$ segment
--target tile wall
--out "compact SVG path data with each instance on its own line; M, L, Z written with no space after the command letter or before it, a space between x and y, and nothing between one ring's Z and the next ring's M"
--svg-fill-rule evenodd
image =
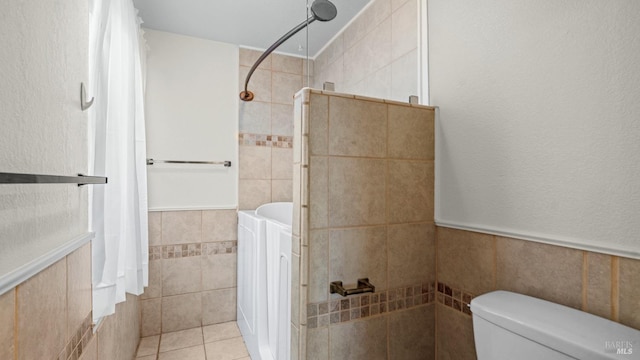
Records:
M63 259L52 265L10 291L0 296L0 359L29 360L33 359L56 360L98 359L103 360L131 360L135 354L140 336L139 330L140 322L138 303L135 296L127 295L127 301L116 306L116 313L105 318L94 334L92 323L91 298L91 244L86 244Z
M292 353L303 359L424 359L426 354L435 354L434 324L435 308L435 253L433 213L433 141L434 108L314 90L305 89L296 96L294 150L294 221L292 313ZM376 293L346 298L329 293L329 282L342 280L346 287L354 287L358 279L367 277L376 288Z
M170 211L149 213L149 243L150 247L149 276L149 286L140 297L142 320L141 333L142 337L236 320L236 310L237 219L235 210L204 210L202 211Z
M315 57L315 77L314 88L322 89L322 84L327 81L335 83L336 91L408 102L409 95L418 95L419 66L418 61L418 0L372 0L375 1L327 47Z
M303 59L279 54L271 54L261 64L254 73L248 87L256 95L252 102L240 102L239 115L239 210L254 209L267 202L292 201L292 189L293 95L307 84L307 61ZM239 83L243 89L246 75L262 52L240 48ZM313 66L313 62L309 62L308 66Z
M476 359L471 314L466 306L474 296L500 289L529 295L582 310L640 330L640 261L603 254L467 231L436 227L437 265L437 359Z
M149 212L150 256L150 285L140 299L142 315L142 336L146 336L236 320L237 210L203 210L199 211ZM272 53L255 72L248 88L256 94L253 102L241 102L239 110L239 209L254 209L263 203L292 200L293 127L293 96L307 81L307 63L304 59ZM262 52L240 48L239 78L242 85L249 69Z

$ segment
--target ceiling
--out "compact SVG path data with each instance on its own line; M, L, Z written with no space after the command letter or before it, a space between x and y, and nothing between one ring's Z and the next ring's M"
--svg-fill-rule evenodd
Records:
M144 22L143 27L151 29L208 39L247 47L266 49L286 33L305 20L307 16L306 8L307 0L134 0L135 7L139 9L139 14ZM336 5L338 12L336 18L328 22L316 21L309 26L308 37L309 37L308 52L309 57L314 58L324 45L330 41L370 0L330 0ZM303 57L307 55L307 31L303 30L277 48L277 52Z

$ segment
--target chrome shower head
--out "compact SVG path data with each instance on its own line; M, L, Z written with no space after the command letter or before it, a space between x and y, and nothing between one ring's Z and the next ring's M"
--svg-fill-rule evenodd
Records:
M325 22L332 20L336 17L337 13L337 9L334 4L327 0L315 0L311 6L311 11L313 15L314 19Z

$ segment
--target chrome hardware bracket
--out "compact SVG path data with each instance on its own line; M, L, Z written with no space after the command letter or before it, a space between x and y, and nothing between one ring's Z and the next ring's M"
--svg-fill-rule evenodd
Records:
M335 293L339 294L344 297L351 295L364 293L371 292L375 292L375 286L370 283L368 278L361 278L363 279L358 279L357 288L349 289L345 289L343 285L342 281L335 281L330 283L330 293Z

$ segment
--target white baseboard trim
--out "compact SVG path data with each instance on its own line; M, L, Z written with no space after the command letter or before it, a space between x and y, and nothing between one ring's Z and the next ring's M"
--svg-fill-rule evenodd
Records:
M4 294L48 267L54 264L93 239L96 233L88 232L71 240L55 249L39 257L0 277L0 295Z
M586 243L577 239L573 239L558 237L552 237L541 234L520 232L491 227L465 224L456 222L446 221L435 219L436 226L488 234L511 238L536 242L599 253L635 259L640 259L640 251L619 246L613 246L610 244Z

